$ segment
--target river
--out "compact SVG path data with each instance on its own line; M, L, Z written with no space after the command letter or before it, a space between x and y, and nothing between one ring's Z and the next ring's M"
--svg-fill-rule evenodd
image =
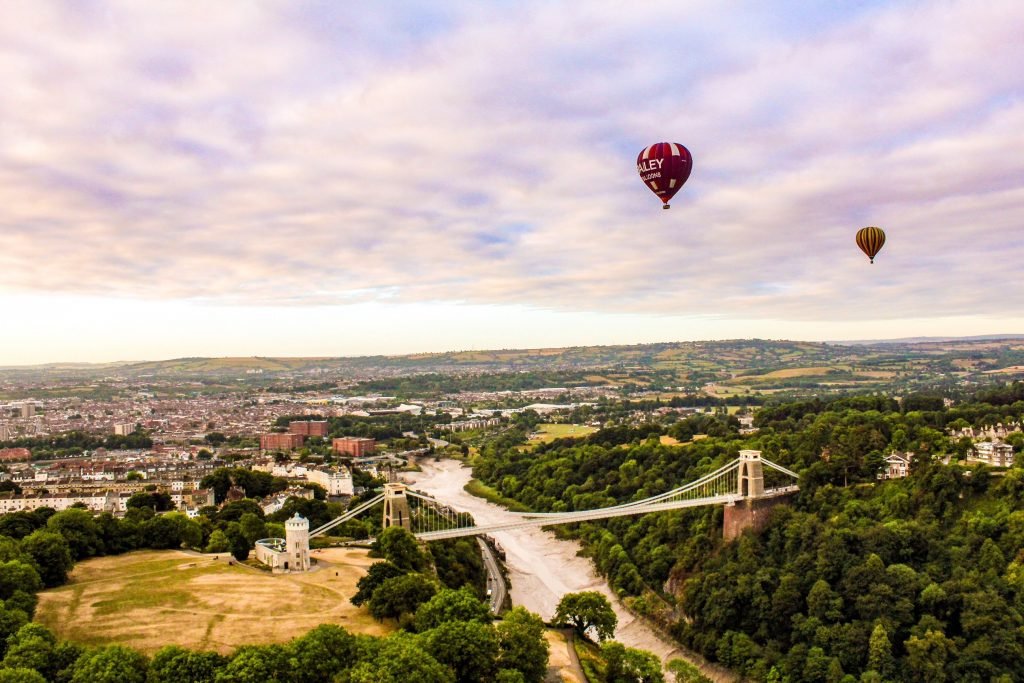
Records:
M609 599L619 620L614 639L628 646L653 652L664 662L674 658L692 659L677 646L663 638L647 624L630 613L612 591L605 580L598 575L590 559L577 555L582 546L576 541L558 539L553 533L530 527L491 534L506 553L506 563L511 581L512 602L540 615L548 621L553 617L557 604L565 593L597 590ZM471 470L457 461L425 458L418 461L422 471L403 475L409 484L459 510L472 513L478 524L500 523L517 517L514 513L468 493L463 489L471 478ZM733 677L722 677L722 673L705 669L705 674L717 681L735 680Z

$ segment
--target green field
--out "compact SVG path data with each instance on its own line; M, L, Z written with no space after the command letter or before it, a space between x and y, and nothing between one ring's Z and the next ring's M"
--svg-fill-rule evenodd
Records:
M537 425L534 433L531 437L531 441L545 443L561 438L583 437L595 432L596 428L584 425L556 424L545 423Z

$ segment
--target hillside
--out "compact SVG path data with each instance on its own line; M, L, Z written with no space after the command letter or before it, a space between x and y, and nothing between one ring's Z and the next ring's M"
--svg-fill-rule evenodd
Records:
M412 396L421 390L426 393L489 388L486 377L473 382L471 387L452 386L449 380L398 383L387 379L435 374L445 377L535 373L534 386L614 385L642 390L699 392L718 397L779 393L797 395L858 390L898 392L926 388L946 388L1024 376L1024 339L1010 338L875 343L850 345L792 341L740 340L532 349L511 349L384 356L293 358L259 357L191 358L102 365L64 364L0 369L0 389L7 398L18 397L11 389L45 388L44 396L153 383L193 383L189 391L212 392L250 387L290 390L326 389L372 381L356 388L389 391L399 386ZM493 388L511 388L498 381Z

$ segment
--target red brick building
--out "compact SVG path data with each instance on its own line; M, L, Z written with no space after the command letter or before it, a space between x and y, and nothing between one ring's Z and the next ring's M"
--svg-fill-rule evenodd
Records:
M263 450L290 450L301 447L305 441L305 436L301 434L285 433L269 433L260 435L260 448Z
M341 437L333 439L332 445L335 452L355 457L361 457L373 453L375 449L375 439L362 437Z
M6 448L0 449L0 461L10 461L31 460L31 453L29 449L20 447L18 448Z
M289 432L293 434L300 434L306 436L328 437L328 421L291 421L289 424Z

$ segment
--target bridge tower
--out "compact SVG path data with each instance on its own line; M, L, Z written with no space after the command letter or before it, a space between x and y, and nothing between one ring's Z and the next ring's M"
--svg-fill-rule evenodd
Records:
M747 528L757 532L764 528L768 521L771 510L778 505L786 502L785 497L765 496L764 475L760 450L741 450L737 473L738 487L737 493L743 499L725 505L723 519L723 536L727 541L739 537Z
M746 498L758 498L764 496L764 483L763 468L761 460L761 452L756 450L741 450L739 454L738 485L738 494Z
M389 528L393 526L399 526L411 532L411 517L409 504L406 494L407 486L399 483L389 483L384 485L384 499L383 528Z

